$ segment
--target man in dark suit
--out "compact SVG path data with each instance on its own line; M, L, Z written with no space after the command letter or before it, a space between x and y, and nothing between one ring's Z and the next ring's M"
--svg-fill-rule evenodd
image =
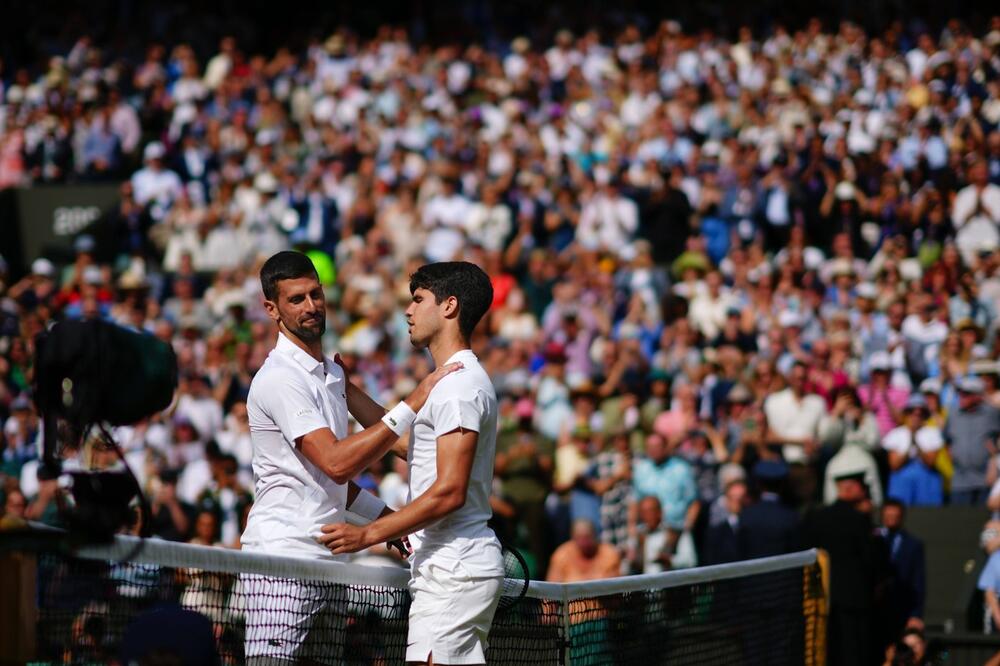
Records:
M753 474L759 489L759 501L747 507L741 514L738 539L741 559L750 559L783 554L793 552L798 546L798 535L799 517L797 513L782 502L780 494L788 472L788 466L785 462L761 460L754 467Z
M881 663L873 633L876 577L879 569L876 544L870 517L863 508L867 503L867 493L863 473L853 473L836 477L837 499L833 504L812 512L804 521L802 534L804 546L824 549L829 554L830 570L830 608L828 624L828 665L863 666L867 664Z
M738 537L740 529L740 517L747 499L747 487L745 481L737 480L729 483L726 487L723 500L727 513L726 519L708 528L705 537L705 548L704 563L708 565L739 561L741 557Z
M801 571L789 570L749 578L740 582L739 586L745 630L743 638L745 653L741 662L749 665L789 663L797 654L801 658L803 646L788 632L776 637L774 629L797 608L801 608L801 598L794 595L801 592ZM737 540L741 560L779 555L792 552L798 548L799 515L781 501L781 494L788 475L788 466L785 462L762 460L753 467L753 475L759 490L759 500L744 509L740 516Z
M884 555L888 561L888 581L882 606L885 612L880 614L884 627L883 643L887 645L897 641L905 628L922 629L926 583L924 543L904 529L905 507L899 500L890 499L883 505L881 513L882 525L876 533L882 542Z

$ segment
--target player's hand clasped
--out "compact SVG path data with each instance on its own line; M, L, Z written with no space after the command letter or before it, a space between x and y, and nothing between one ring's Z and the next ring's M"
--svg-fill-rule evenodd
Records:
M323 525L322 530L323 534L316 539L334 554L339 554L359 552L375 544L370 540L368 526L360 527L345 523Z

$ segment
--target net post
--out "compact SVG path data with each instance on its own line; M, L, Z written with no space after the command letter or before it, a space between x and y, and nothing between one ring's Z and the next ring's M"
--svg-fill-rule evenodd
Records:
M560 595L561 612L564 634L561 646L564 666L572 666L572 647L571 622L569 608L570 602L569 596L564 586Z
M36 602L37 584L37 561L34 553L26 552L0 552L0 587L4 592L0 596L0 663L25 663L36 659L36 626L38 615Z

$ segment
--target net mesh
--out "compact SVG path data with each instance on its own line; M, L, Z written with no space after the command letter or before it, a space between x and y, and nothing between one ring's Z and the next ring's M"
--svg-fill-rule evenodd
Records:
M297 560L153 541L136 554L134 541L120 538L114 547L89 548L72 556L40 548L34 554L37 595L36 651L38 660L102 664L121 656L123 639L137 618L157 610L181 607L199 612L210 620L222 664L243 664L256 659L285 658L302 663L357 664L395 664L404 663L409 602L407 570ZM617 580L563 585L533 582L525 599L496 616L489 636L488 662L500 664L822 664L823 588L814 552L759 561Z

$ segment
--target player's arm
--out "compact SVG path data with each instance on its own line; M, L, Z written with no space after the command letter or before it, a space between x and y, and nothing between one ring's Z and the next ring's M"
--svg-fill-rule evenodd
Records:
M367 428L378 423L386 413L385 409L360 388L351 382L347 382L346 397L349 412L362 427Z
M338 523L324 526L319 541L336 553L357 552L378 543L395 540L419 530L462 508L466 500L471 472L478 442L478 432L460 428L437 438L437 478L427 491L407 506L364 527L359 527Z
M342 439L337 438L329 427L319 427L293 440L304 456L337 483L345 483L385 455L397 442L400 435L381 419L373 425ZM459 362L440 367L422 380L418 386L403 402L415 413L421 409L433 387L445 376L463 367ZM384 417L391 420L392 411Z

